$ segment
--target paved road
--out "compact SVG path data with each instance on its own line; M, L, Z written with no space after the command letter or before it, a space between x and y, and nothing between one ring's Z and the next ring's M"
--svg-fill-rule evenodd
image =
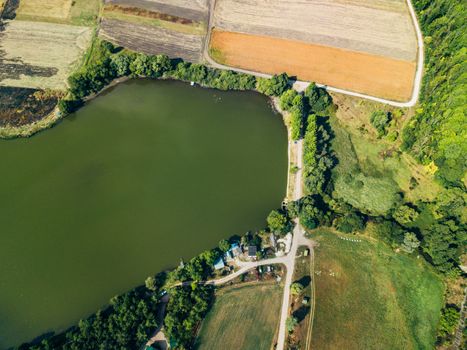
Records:
M418 22L417 16L412 4L411 0L406 0L410 15L413 23L417 38L418 53L417 54L417 67L414 79L414 83L411 100L404 102L399 102L359 93L325 85L317 84L318 86L323 87L330 91L365 99L398 107L412 107L417 103L421 87L423 71L424 55L424 50L423 37ZM209 54L209 45L211 37L211 32L213 27L213 23L215 4L216 0L209 0L209 9L208 26L206 38L203 44L203 55L205 60L214 68L229 70L254 75L258 77L269 78L273 75L222 65L212 60ZM294 84L294 88L300 91L304 90L309 84L309 82L303 81L296 81Z

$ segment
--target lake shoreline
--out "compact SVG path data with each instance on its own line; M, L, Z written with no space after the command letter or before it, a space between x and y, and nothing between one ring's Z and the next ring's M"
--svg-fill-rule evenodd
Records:
M41 119L32 123L26 124L19 126L6 126L0 127L0 139L9 140L19 138L28 138L40 132L51 128L60 123L66 116L63 116L57 105L53 111ZM189 84L191 82L188 81L171 77L151 78L145 77L136 77L124 76L113 80L99 91L91 95L87 96L83 99L83 105L78 110L88 103L119 84L124 83L130 80L137 80L141 79L175 81L181 82ZM265 95L255 89L242 91L247 91L256 92L269 98L269 102L275 113L281 114L287 128L288 138L290 137L288 125L285 120L284 112L280 110L278 100L271 96ZM205 89L212 89L222 91L239 91L234 89L226 90L222 90L196 83L194 86Z
M256 231L265 228L265 218L271 209L280 207L285 194L287 154L284 125L263 95L257 94L195 89L175 81L160 82L138 79L111 89L43 136L0 143L7 167L4 175L3 192L11 205L4 207L5 222L4 237L8 243L8 232L17 232L29 242L37 240L30 248L20 244L3 244L5 259L24 266L25 258L16 260L21 251L28 251L28 258L42 263L30 264L21 277L3 263L3 274L11 290L21 290L26 297L5 295L1 297L17 308L19 322L0 325L11 330L0 343L8 345L30 339L43 332L44 324L58 333L99 309L107 307L110 296L123 294L141 284L147 276L177 265L180 257L187 261L201 252L216 245L221 239L252 230ZM30 274L38 278L35 291L27 286ZM61 251L52 250L45 260L43 256L47 247L61 246ZM63 309L69 298L76 299L68 312ZM82 292L75 285L94 284ZM41 277L46 269L51 270L47 282ZM158 238L164 241L163 252L156 242ZM28 296L38 292L46 298ZM28 215L26 220L18 220L18 215ZM178 211L183 213L184 220L179 220ZM19 189L17 183L28 184ZM224 197L229 199L223 205L221 201ZM107 256L104 262L99 256ZM34 209L26 210L28 204ZM173 209L165 211L172 204Z

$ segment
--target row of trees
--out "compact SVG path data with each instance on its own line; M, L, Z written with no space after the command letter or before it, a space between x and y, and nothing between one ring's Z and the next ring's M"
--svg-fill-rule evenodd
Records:
M224 70L220 70L179 60L172 60L164 55L148 55L122 50L105 41L101 41L94 45L90 54L91 59L78 71L69 77L69 96L59 102L59 110L66 115L81 107L85 98L100 91L114 79L125 76L134 77L163 78L171 78L184 81L192 81L203 86L224 90L256 90L269 96L279 96L285 91L290 88L288 75L284 74L275 76L270 79L258 78L251 75Z
M331 175L331 170L336 162L335 156L331 150L330 145L331 136L329 127L326 117L318 117L314 114L309 114L307 121L306 133L304 139L304 152L303 156L304 168L304 181L307 191L314 194L325 193L330 193L331 189L327 188Z

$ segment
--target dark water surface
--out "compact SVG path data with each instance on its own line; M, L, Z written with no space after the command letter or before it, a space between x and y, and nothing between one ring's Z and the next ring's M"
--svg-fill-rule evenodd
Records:
M265 97L255 93L225 92L196 88L177 82L145 81L139 80L122 84L96 99L54 128L27 139L0 141L0 349L21 343L48 331L63 329L104 305L111 297L144 282L147 276L177 264L181 257L188 258L217 244L220 239L264 226L266 216L270 210L279 206L285 194L287 163L286 130L279 115L274 114Z

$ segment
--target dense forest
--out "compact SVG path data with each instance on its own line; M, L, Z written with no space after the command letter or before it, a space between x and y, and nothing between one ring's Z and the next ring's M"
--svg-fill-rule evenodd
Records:
M425 41L425 69L419 107L414 118L405 129L403 135L404 142L403 148L409 150L421 163L428 164L433 161L438 169L436 175L442 184L449 186L465 186L462 182L467 168L467 131L465 114L467 103L466 84L467 62L467 3L462 0L414 0Z

